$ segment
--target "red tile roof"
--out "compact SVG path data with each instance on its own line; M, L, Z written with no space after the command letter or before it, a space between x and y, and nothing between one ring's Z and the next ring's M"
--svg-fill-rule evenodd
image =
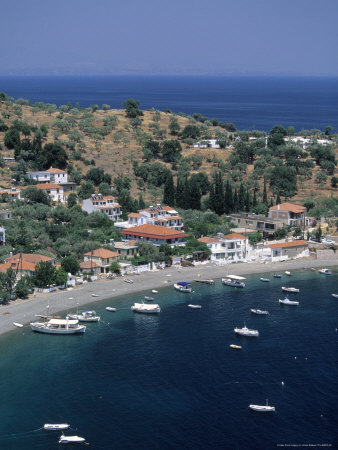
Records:
M216 243L220 242L216 239L209 237L202 237L198 239L199 242L206 243Z
M85 253L85 256L91 256L101 258L114 258L119 256L119 254L110 250L104 249L105 248L100 248L89 252Z
M157 225L144 224L139 226L129 228L122 231L122 234L129 235L133 235L143 237L147 237L161 239L165 240L173 238L186 237L187 235L183 232L166 227Z
M20 260L37 264L40 262L51 262L55 259L54 258L39 254L34 254L18 253L14 255L5 259L5 262L13 262L18 261Z
M304 246L308 246L308 244L306 241L302 240L297 240L295 241L281 243L271 244L269 244L270 249L271 248L282 248L295 247Z
M301 213L306 211L306 209L305 207L294 204L293 204L286 202L269 208L269 210L273 210L273 211L277 210L284 211L288 211L294 213Z
M51 168L47 170L47 172L52 173L66 173L66 170L62 170L57 168L52 168L51 166Z
M35 271L36 265L35 263L24 261L20 262L16 261L17 262L6 262L2 264L0 264L0 272L6 273L5 272L10 268L11 268L15 271L17 271L21 272L21 270L30 271Z
M141 214L137 213L132 213L128 214L128 217L133 218L137 218L141 217Z
M52 189L63 189L63 186L59 184L51 183L40 183L35 185L36 188L41 190Z
M238 233L234 233L226 235L225 234L224 238L231 239L238 239L245 240L246 238L247 237L243 235Z
M80 268L83 269L88 269L101 267L98 265L93 261L88 260L90 261L85 261L80 263Z

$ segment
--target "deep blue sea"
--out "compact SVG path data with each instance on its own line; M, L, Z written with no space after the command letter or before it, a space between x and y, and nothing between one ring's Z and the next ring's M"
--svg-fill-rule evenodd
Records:
M228 449L265 450L274 449L283 444L319 447L325 444L337 449L338 335L338 300L330 295L337 290L338 271L329 277L305 269L294 273L292 278L272 279L270 283L259 282L260 275L248 275L245 289L236 290L222 285L218 279L214 286L194 285L193 295L178 293L170 286L159 290L156 300L163 310L158 316L139 315L130 311L130 306L149 291L95 304L96 311L101 314L101 322L89 324L85 335L59 336L35 334L27 327L15 330L0 339L0 449L5 450L50 450L60 448L57 443L60 433L40 430L44 423L71 423L72 433L85 437L92 449L137 450L205 450ZM281 286L286 284L300 287L300 293L292 296L300 301L300 306L280 306L278 299L282 297ZM232 329L245 322L248 327L260 330L259 338L238 337ZM264 404L266 398L276 409L276 413L266 414L249 411L248 404ZM249 309L258 308L270 310L270 316L253 316ZM202 309L194 310L187 307L188 303L202 304ZM117 313L107 312L104 307L115 304ZM228 348L231 343L243 345L241 351Z
M258 129L268 131L275 125L294 126L296 130L316 128L323 130L328 125L332 125L337 133L338 127L338 78L286 77L239 77L143 76L61 77L16 77L0 77L0 90L15 98L27 98L32 102L41 101L58 105L65 104L69 101L74 104L78 101L83 108L93 104L109 104L113 108L121 108L124 101L131 97L139 100L141 109L155 108L163 111L167 108L176 113L182 112L188 114L199 113L210 118L216 118L224 122L233 122L239 130Z

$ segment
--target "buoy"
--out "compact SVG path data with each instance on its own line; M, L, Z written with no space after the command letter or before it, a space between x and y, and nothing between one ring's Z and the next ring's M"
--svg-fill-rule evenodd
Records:
M284 382L283 381L281 382L282 386L284 386Z

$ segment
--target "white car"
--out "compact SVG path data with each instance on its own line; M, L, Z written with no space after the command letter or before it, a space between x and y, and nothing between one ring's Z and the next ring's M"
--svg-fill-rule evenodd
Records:
M321 242L324 244L329 245L335 245L336 243L335 241L331 240L327 240L323 239Z

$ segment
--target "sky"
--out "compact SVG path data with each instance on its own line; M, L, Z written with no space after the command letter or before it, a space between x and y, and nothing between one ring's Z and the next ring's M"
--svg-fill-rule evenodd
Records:
M73 75L128 74L226 75L283 75L338 76L338 25L338 0L135 0L3 0L1 7L0 46L0 75Z

